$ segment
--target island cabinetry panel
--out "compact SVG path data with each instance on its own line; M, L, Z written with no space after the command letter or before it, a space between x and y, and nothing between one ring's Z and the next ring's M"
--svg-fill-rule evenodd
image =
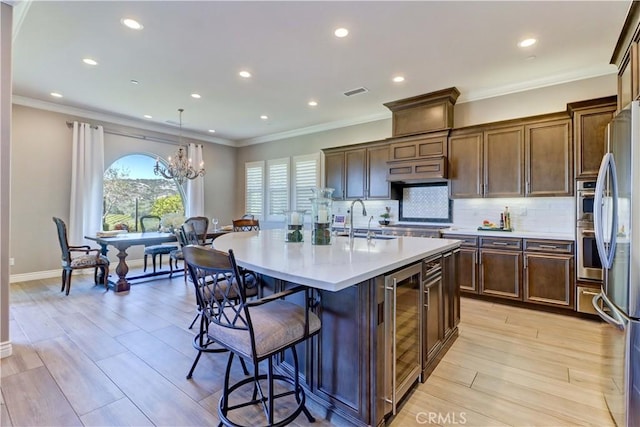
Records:
M558 196L573 196L573 149L571 136L571 119L565 119L555 120L525 125L525 168L526 174L525 193L527 197L537 196L541 197Z
M422 330L423 334L422 339L422 367L421 380L425 383L427 376L427 368L430 362L441 349L445 335L444 330L445 326L444 324L447 311L446 305L449 299L445 289L443 288L444 278L442 269L443 265L443 257L440 257L424 263L423 273L422 296ZM452 253L448 253L449 258Z
M460 288L459 281L457 277L458 266L460 257L460 249L443 254L443 272L444 304L444 334L446 338L452 334L459 323L460 319L460 308L459 304L460 298Z
M480 237L479 264L479 291L480 295L494 296L509 299L522 300L522 265L523 265L521 248L522 240L514 238L490 238Z
M524 301L533 303L573 309L575 305L574 268L573 242L565 241L552 241L525 239L524 268Z
M335 189L333 196L334 200L371 199L390 199L390 183L386 180L387 168L387 163L389 156L389 144L377 142L364 144L349 148L325 149L325 182L327 187Z
M602 158L606 150L606 129L615 112L617 104L617 96L603 98L568 104L568 109L573 118L573 135L575 159L575 179L596 179Z

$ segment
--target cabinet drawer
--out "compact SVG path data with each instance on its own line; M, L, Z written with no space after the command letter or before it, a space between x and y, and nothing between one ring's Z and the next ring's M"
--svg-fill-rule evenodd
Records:
M421 179L446 178L446 162L444 157L430 159L406 161L398 162L392 162L388 163L388 168L387 181L400 181Z
M443 135L436 137L426 137L410 138L395 142L390 145L390 161L398 161L432 157L442 157L447 155L447 135Z
M522 250L522 239L516 238L508 238L486 237L480 237L480 247L485 248L494 248L516 250Z
M569 241L551 240L524 239L524 250L528 252L562 253L573 254L574 250L573 246L573 242Z
M465 235L461 235L443 233L443 238L461 240L461 247L471 247L475 248L477 245L478 238L477 236Z

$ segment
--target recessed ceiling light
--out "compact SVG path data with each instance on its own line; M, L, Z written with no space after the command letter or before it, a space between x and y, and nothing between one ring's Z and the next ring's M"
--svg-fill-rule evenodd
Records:
M339 28L334 31L334 35L337 37L341 38L346 37L349 33L349 31L345 28Z
M94 59L88 58L84 58L83 61L85 64L94 66L99 64L95 60Z
M535 44L538 41L534 38L528 38L523 40L518 43L518 46L523 48L525 47L529 47Z
M129 81L131 82L129 83L136 85L140 84L139 83L139 81L133 79Z
M50 94L52 97L61 98L63 97L63 95L59 93L55 92L51 92Z
M121 23L131 29L137 30L141 30L144 28L142 24L135 20L130 18L123 18L122 20L121 18Z
M309 100L308 105L314 107L318 105L318 102L316 101L312 101L314 100L310 101Z
M149 119L153 118L151 117L153 116L145 114L143 117Z
M209 129L208 132L213 133L217 132L213 129Z
M392 78L393 82L399 83L404 81L406 79L402 76L396 76Z
M244 78L249 78L251 77L251 73L245 70L243 70L239 72L239 76L243 77Z
M269 119L268 118L268 116L266 115L262 115L261 114L260 119L265 120Z
M192 93L191 96L192 98L199 99L201 98L201 95L197 93Z

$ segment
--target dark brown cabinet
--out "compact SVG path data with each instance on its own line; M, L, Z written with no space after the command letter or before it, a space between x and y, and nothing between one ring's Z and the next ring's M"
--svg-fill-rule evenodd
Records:
M525 169L526 173L525 182L525 195L546 197L551 196L573 196L573 156L572 141L570 137L571 131L571 119L567 119L554 120L531 124L525 126Z
M454 331L460 320L460 309L459 305L460 287L457 278L457 274L460 250L444 253L442 262L443 278L442 282L444 290L443 294L444 324L444 336L447 337Z
M522 262L521 239L511 238L490 238L480 237L479 264L479 291L480 295L494 296L504 298L522 300Z
M522 126L514 126L505 128L489 129L484 132L483 153L483 172L484 197L520 197L524 195L523 177L524 149L524 130Z
M569 104L568 108L573 117L573 135L575 159L575 179L592 179L597 177L601 161L606 149L606 129L615 112L617 104L616 96L615 96Z
M423 340L424 345L423 354L423 367L426 367L429 362L440 349L444 335L442 319L444 306L443 283L442 277L438 279L425 283L424 288L423 319Z
M449 137L448 148L449 180L450 196L453 198L479 198L483 196L483 136L482 132L472 132L470 133L453 131Z
M478 293L477 267L478 255L477 243L478 239L476 236L464 235L459 235L443 233L443 238L462 240L461 245L455 265L456 275L460 292L476 294Z
M440 179L447 178L446 158L448 149L447 138L449 130L440 132L434 132L427 134L409 137L394 139L390 144L387 180L392 181L412 181L424 179Z
M575 304L574 279L574 265L573 242L563 241L550 241L526 239L524 243L525 250L524 255L524 301L535 303L573 309Z
M331 149L325 150L325 182L327 187L334 188L333 200L366 199L390 199L390 183L386 180L387 168L387 163L389 156L389 147L388 143L375 144L369 143L350 148Z

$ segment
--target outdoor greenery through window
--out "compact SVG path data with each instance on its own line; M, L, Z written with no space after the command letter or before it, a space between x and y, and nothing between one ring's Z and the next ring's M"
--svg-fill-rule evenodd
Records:
M168 228L179 226L184 220L184 199L182 190L174 180L168 180L154 175L153 170L155 159L150 156L141 154L124 156L116 161L105 171L103 189L104 194L103 211L103 230L126 229L133 231L139 231L139 218L144 215L159 215L163 220L162 226Z

